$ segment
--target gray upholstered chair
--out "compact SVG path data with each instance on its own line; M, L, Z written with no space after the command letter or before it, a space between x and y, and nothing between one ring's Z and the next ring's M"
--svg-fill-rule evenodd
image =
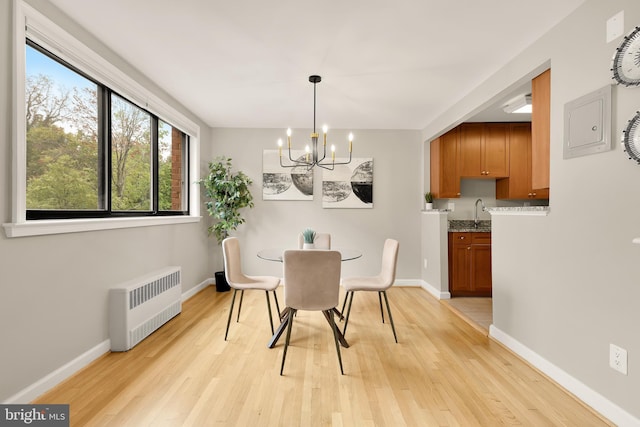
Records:
M314 241L314 249L331 249L331 235L328 233L316 233ZM300 233L298 236L298 248L301 249L303 248L304 240L303 235Z
M381 272L377 276L369 277L351 277L342 279L342 285L346 292L342 308L344 314L345 305L349 302L343 332L345 336L354 295L355 291L367 291L378 292L382 321L384 324L384 313L382 305L382 294L384 296L389 317L395 340L397 344L397 337L386 292L387 289L392 286L395 280L397 259L399 246L399 242L392 239L386 239L383 249Z
M242 272L241 259L240 244L238 239L234 237L228 237L222 241L225 276L230 287L234 289L224 338L226 342L234 306L236 295L240 289L241 293L237 316L237 322L239 320L243 297L245 290L265 290L272 335L274 331L269 292L273 293L278 314L280 311L276 293L280 280L279 278L270 276L250 276L246 275Z
M297 310L322 311L332 328L341 374L343 370L340 348L338 341L338 331L333 315L335 307L339 304L339 296L341 265L341 256L339 252L326 250L286 250L283 256L284 280L285 284L284 291L285 305L290 311L285 321L287 322L287 332L280 373L282 375L291 334L292 326Z

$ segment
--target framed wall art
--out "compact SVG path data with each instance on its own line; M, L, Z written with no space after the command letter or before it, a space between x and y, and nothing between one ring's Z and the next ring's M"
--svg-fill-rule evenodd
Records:
M373 208L373 158L354 158L350 164L335 166L335 170L323 170L322 174L322 198L323 208Z
M263 200L313 200L313 170L307 171L305 167L299 167L286 168L280 166L279 150L263 150L263 169L262 188ZM292 150L292 157L299 158L305 156L305 150Z

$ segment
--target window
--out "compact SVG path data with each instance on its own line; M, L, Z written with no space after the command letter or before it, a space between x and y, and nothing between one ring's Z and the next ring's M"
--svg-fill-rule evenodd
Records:
M188 213L184 172L188 161L188 139L186 134L106 87L87 78L27 39L25 87L25 109L27 157L27 219L76 218L155 214L176 215Z
M41 53L32 46L26 46L25 111L27 155L26 194L27 210L94 210L103 208L99 204L98 176L101 170L98 159L98 115L97 85L66 67Z
M199 126L171 105L91 49L25 1L17 0L14 16L13 106L14 116L12 151L12 222L3 224L7 237L14 237L194 222L200 221L199 193Z

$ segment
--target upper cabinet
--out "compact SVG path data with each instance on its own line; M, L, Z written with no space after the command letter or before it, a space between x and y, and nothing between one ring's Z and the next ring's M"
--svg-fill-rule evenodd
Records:
M431 191L435 198L460 198L460 178L496 178L496 199L549 199L550 133L550 83L551 71L547 70L532 80L531 88L532 108L531 122L497 123L464 123L431 142L430 152L431 156L430 163Z
M459 130L456 128L449 132L432 141L430 145L430 190L433 194L435 198L456 198L460 197L460 177L458 171Z
M508 178L500 179L496 180L496 199L549 199L549 189L533 189L532 182L532 155L531 147L532 143L531 130L531 123L513 123L509 124L509 138L510 170Z
M509 176L509 125L505 123L465 123L459 126L460 135L459 140L459 175L464 178L500 178Z
M537 189L549 189L550 183L549 173L550 167L550 110L551 70L547 70L532 80L532 150L531 154L532 172L532 188Z

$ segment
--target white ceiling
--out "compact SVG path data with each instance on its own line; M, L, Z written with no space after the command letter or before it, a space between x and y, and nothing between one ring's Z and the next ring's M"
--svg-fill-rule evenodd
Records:
M320 74L323 80L317 87L317 125L327 124L332 128L361 129L421 129L578 7L585 0L327 0L321 1L297 0L49 0L56 6L212 127L309 128L313 126L313 85L307 80L310 74Z

